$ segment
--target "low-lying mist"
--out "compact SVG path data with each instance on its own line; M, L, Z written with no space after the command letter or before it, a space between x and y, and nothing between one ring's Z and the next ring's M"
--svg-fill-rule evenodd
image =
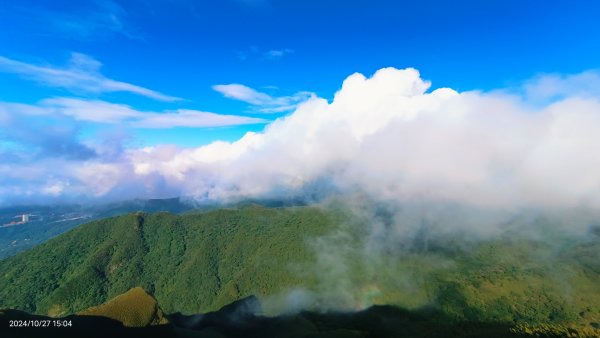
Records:
M335 197L320 203L321 207L338 214L338 227L328 234L307 240L307 244L315 254L315 261L309 264L291 265L290 270L308 280L316 282L313 289L298 288L267 297L264 308L269 313L293 313L305 310L330 311L354 311L380 304L394 304L411 309L438 309L448 302L444 293L466 294L476 297L490 297L478 288L487 283L500 295L507 291L505 303L526 301L527 287L545 289L552 303L565 302L568 309L572 295L597 280L600 268L597 262L600 239L600 212L587 208L504 208L424 201L377 200L362 194ZM587 274L590 279L582 283L578 278L580 274ZM456 290L446 290L449 285L458 285Z

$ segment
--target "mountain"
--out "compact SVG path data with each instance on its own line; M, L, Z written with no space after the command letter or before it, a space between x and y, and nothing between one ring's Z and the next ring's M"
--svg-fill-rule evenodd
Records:
M544 238L508 236L477 240L467 245L461 236L434 236L425 228L407 243L399 242L394 246L383 246L364 234L365 227L351 219L345 210L318 206L275 208L248 205L241 207L175 215L168 213L134 213L87 223L27 251L0 261L0 306L42 315L63 316L81 312L139 286L153 294L165 314L180 314L174 322L192 318L185 315L215 311L235 301L254 295L261 301L261 315L297 314L305 310L315 310L311 323L338 319L346 325L359 323L351 316L319 318L319 313L360 313L370 320L379 313L399 313L431 326L431 319L441 323L475 323L501 325L560 325L577 330L594 330L600 326L600 235L594 227L584 239L548 241ZM153 309L158 308L152 301L146 301Z
M256 293L262 296L289 286L300 285L306 281L287 272L291 261L312 261L311 253L304 241L311 235L318 235L328 228L329 217L317 208L272 209L250 206L240 209L222 210L179 216L167 213L147 214L137 213L96 221L83 225L26 252L0 261L0 277L4 286L0 291L0 306L25 310L41 314L59 315L73 313L103 302L136 286L141 286L154 294L166 311L203 312L217 309L233 300Z
M193 205L179 198L171 198L169 199L140 199L97 205L54 205L50 206L36 205L25 205L0 208L0 259L13 255L42 243L49 239L59 235L77 226L94 220L138 211L151 212L166 211L174 213L181 213L194 209ZM20 222L23 214L28 215L28 222Z
M393 306L373 306L361 311L320 313L305 311L300 313L276 316L265 316L260 313L260 302L255 296L248 297L227 305L217 311L204 314L184 315L178 313L167 316L163 314L153 297L141 288L137 287L103 304L67 317L57 318L36 315L14 310L0 310L0 333L6 338L29 337L104 337L108 336L121 337L223 338L294 337L312 338L329 337L381 338L392 337L400 338L451 337L465 338L488 337L574 337L589 338L596 337L600 331L592 328L575 329L559 325L527 326L504 323L458 322L449 321L438 312L427 311L423 312L403 310Z

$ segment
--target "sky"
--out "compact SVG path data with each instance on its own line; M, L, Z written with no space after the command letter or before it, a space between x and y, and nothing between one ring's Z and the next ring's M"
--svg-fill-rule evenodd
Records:
M594 1L336 1L232 0L210 1L167 0L17 1L0 0L0 204L161 197L189 195L202 199L240 197L295 191L373 189L373 194L408 197L455 198L467 203L600 204L600 178L590 168L600 164L594 152L600 150L595 132L598 120L600 49L600 4ZM551 186L569 174L570 186ZM457 160L470 168L454 167Z

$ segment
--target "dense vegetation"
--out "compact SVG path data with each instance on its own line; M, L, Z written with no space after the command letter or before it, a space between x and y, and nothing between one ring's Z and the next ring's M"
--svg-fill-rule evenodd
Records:
M214 310L240 297L252 294L264 295L287 286L300 285L307 282L289 272L289 262L311 260L311 254L305 243L306 236L316 235L328 228L329 217L315 208L281 209L268 209L257 207L248 207L238 210L221 210L195 215L177 216L169 213L147 214L138 213L89 223L51 240L31 250L0 262L1 289L0 294L1 306L54 315L72 313L103 302L136 286L141 286L155 295L165 310L191 312Z
M456 238L435 239L426 235L417 235L410 244L400 243L395 247L378 247L366 252L364 227L344 217L344 212L315 207L271 208L247 206L181 215L136 213L86 224L19 255L0 261L0 306L55 316L70 314L104 302L136 286L140 286L152 293L166 313L194 313L212 311L243 297L255 294L263 301L265 314L284 312L299 307L324 311L334 308L347 310L364 308L371 305L391 304L418 314L435 314L436 320L451 323L519 323L520 333L542 332L546 324L553 330L596 330L600 322L600 237L596 228L585 240L549 242L541 239L499 236L491 240L454 244Z

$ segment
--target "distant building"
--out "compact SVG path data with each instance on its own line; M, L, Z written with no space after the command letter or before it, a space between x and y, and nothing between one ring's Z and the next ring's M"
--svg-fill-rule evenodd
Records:
M27 214L22 214L14 217L15 218L20 218L20 221L15 221L5 224L1 226L0 227L5 227L18 225L25 224L29 222L30 222L30 216L34 216L35 215Z

